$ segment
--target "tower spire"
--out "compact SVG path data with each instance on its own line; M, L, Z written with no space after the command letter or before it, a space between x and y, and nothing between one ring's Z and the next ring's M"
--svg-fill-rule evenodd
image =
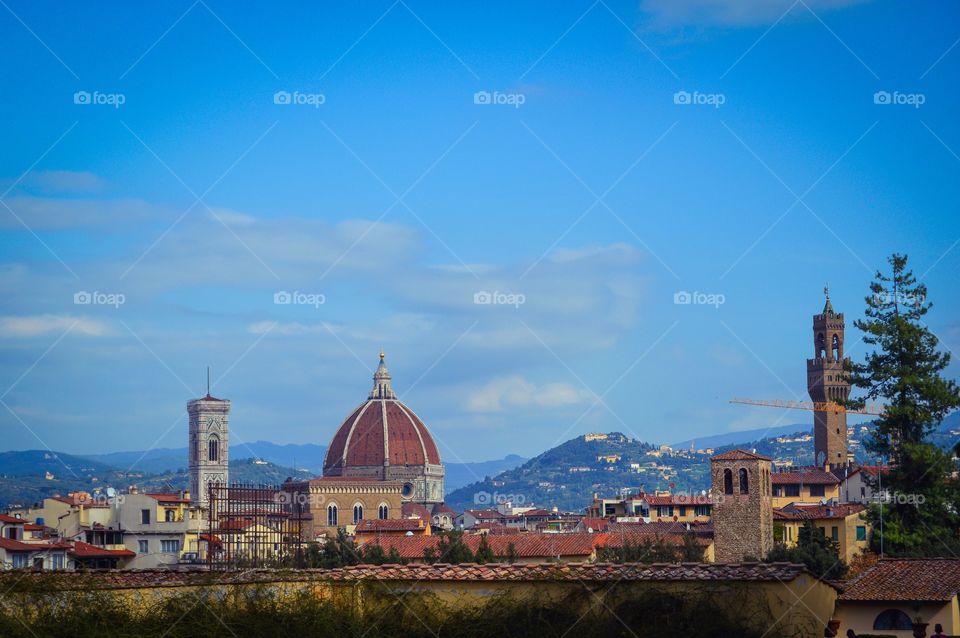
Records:
M392 389L391 382L392 378L384 362L385 354L381 349L380 356L380 361L376 371L373 376L374 385L368 397L370 399L396 399L396 395Z
M823 290L824 290L825 299L824 314L834 314L834 312L830 298L828 285L825 285Z
M210 391L210 366L207 366L207 390L206 395L207 397L211 396Z

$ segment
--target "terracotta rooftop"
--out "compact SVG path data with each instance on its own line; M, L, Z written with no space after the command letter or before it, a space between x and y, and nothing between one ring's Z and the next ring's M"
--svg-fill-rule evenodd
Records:
M688 494L677 494L665 496L655 496L651 495L646 497L645 500L649 505L681 505L685 506L690 505L712 505L714 501L709 497L704 495Z
M770 457L765 456L739 449L735 449L712 456L710 461L717 460L758 460L773 461Z
M17 524L24 524L29 521L4 514L0 514L0 523Z
M774 517L781 520L805 520L828 519L842 519L866 510L866 506L858 503L843 503L835 505L812 505L792 504L778 510L774 510Z
M123 557L132 557L137 554L130 550L112 550L91 545L81 541L74 541L73 546L69 553L78 558L100 558Z
M771 474L771 481L773 485L800 484L813 484L834 485L838 484L842 481L831 473L818 468L805 468L800 471L791 471L775 472Z
M654 564L554 563L518 564L499 563L482 565L474 564L451 565L439 564L421 564L372 566L361 565L339 569L279 570L256 569L220 574L208 572L175 571L160 569L128 570L103 570L92 572L41 572L25 573L22 577L35 579L59 590L137 588L149 586L162 587L215 584L219 579L231 583L383 580L388 581L540 581L593 582L646 581L656 582L697 581L720 581L789 582L808 572L803 565L786 563L750 563L734 564L700 563Z
M184 498L178 493L174 494L164 493L146 493L146 495L160 502L190 503L190 499Z
M418 518L411 519L390 519L386 520L374 519L363 519L356 525L355 532L360 533L395 532L418 531L423 531L428 523L422 519Z
M924 559L882 559L876 564L844 585L839 600L884 601L948 602L955 597L960 589L960 558L926 558Z

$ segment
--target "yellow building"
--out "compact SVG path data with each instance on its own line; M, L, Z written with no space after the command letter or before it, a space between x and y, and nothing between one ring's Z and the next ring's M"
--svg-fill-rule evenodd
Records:
M840 621L840 635L852 628L857 635L879 634L904 638L920 634L913 633L914 623L926 625L926 635L932 635L936 624L941 624L944 635L960 635L960 608L958 604L958 591L960 587L960 558L925 558L920 559L883 559L844 585L842 594L838 597L834 617Z
M863 514L867 510L865 505L854 503L844 503L835 505L804 505L794 504L774 511L775 527L782 530L776 540L790 547L797 545L800 529L808 520L828 538L837 543L840 557L849 563L855 557L868 549L870 528Z
M773 508L782 508L792 503L800 503L817 504L832 500L839 500L840 494L840 479L833 474L818 468L805 467L776 472L771 475L771 479L773 491Z
M671 495L645 496L644 500L648 505L650 521L672 521L684 523L705 522L710 520L713 503L710 497L699 495L677 494Z

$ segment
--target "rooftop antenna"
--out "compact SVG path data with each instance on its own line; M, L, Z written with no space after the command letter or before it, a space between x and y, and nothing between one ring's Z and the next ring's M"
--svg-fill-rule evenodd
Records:
M207 366L207 396L211 396L210 393L210 366Z

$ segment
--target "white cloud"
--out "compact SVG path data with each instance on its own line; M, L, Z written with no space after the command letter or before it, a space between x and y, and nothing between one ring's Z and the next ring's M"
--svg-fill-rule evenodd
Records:
M547 409L580 404L590 400L593 396L589 391L564 383L549 383L538 385L529 381L521 375L511 375L493 379L484 386L475 390L467 396L466 408L472 412L499 412L506 409L534 407Z
M27 184L36 186L42 189L57 192L73 192L98 190L104 186L103 180L94 173L87 171L50 170L30 173L24 180Z
M85 318L47 314L45 315L23 316L0 316L0 338L26 338L53 333L60 334L70 329L72 333L76 333L91 336L106 336L112 332L104 322Z
M655 24L662 26L750 26L772 24L793 6L790 14L810 14L803 4L797 4L795 0L641 0L641 10L651 15ZM806 0L805 4L817 14L867 2L871 0Z

